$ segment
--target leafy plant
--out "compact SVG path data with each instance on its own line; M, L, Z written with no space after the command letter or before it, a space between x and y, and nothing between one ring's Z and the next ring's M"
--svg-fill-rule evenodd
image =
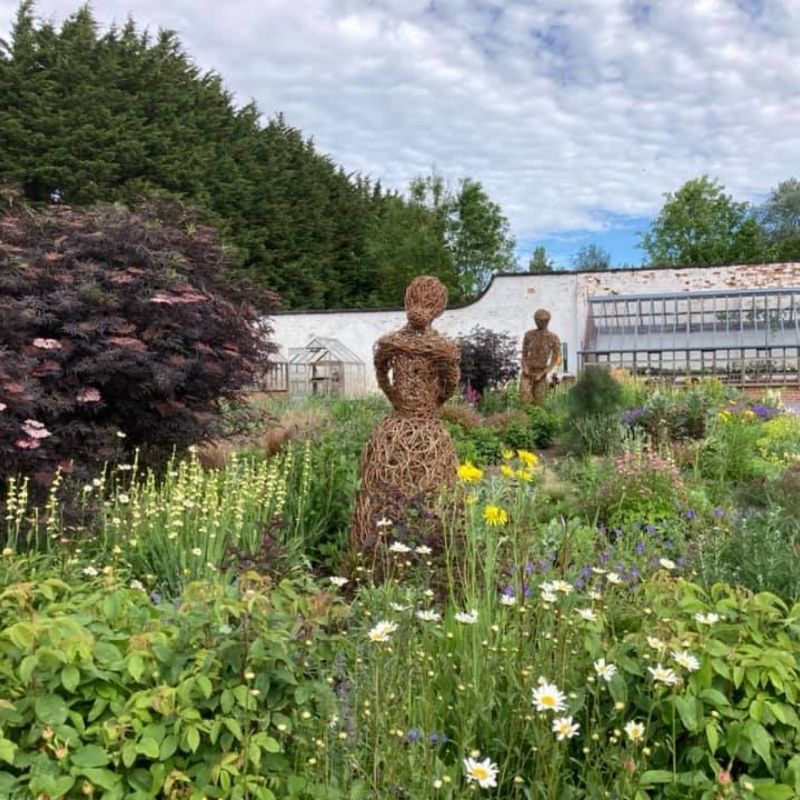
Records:
M235 402L238 390L251 382L273 348L265 337L270 330L257 306L268 308L274 296L248 290L229 275L229 259L210 228L199 226L179 207L149 207L133 213L119 207L97 207L81 211L64 208L13 211L0 219L0 290L4 347L0 352L0 479L20 471L48 483L57 467L85 474L118 455L120 448L140 447L142 457L156 461L213 433L221 398Z
M461 354L460 369L462 386L470 386L480 397L489 389L493 389L516 377L519 367L518 343L511 335L492 331L477 325L469 334L458 339Z

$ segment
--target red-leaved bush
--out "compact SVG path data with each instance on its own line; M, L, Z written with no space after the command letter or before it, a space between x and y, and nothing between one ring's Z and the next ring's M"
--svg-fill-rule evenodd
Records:
M14 473L29 474L46 483L58 467L65 471L89 471L123 451L138 446L150 461L214 434L221 399L231 400L265 368L271 349L264 313L274 305L275 295L244 285L231 274L230 257L211 228L200 226L180 206L148 206L134 212L118 207L100 206L87 209L53 208L39 211L23 208L0 216L0 481Z

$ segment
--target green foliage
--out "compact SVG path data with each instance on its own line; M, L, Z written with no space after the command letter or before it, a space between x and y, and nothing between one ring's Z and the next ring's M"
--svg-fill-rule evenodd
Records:
M734 201L719 183L705 176L687 181L677 192L665 194L665 203L658 217L652 222L650 231L642 236L641 245L653 265L698 265L745 263L761 259L764 255L761 229L748 204Z
M764 233L769 260L791 261L800 259L800 182L794 177L780 183L773 189L765 202L760 208L758 214Z
M178 197L201 210L237 249L241 268L256 281L279 293L286 307L360 307L401 305L406 283L423 272L438 275L449 288L453 300L465 300L483 286L491 270L514 268L513 243L506 219L478 182L464 178L457 193L431 208L413 185L408 199L364 177L349 174L316 149L312 141L278 115L263 123L255 105L238 106L218 74L200 71L172 31L160 31L155 37L131 21L102 33L86 5L58 26L35 17L32 3L23 2L8 43L0 44L0 187L20 186L26 199L38 203L57 201L76 206L102 201L138 204L142 197Z
M612 376L608 370L601 367L589 367L583 371L578 379L569 391L569 404L573 417L590 417L614 414L620 410L623 400L623 389L619 382Z
M789 414L782 414L764 422L760 427L759 435L756 441L757 450L760 456L768 461L783 464L789 464L796 461L800 452L800 416Z
M528 265L528 273L549 273L555 271L555 267L553 262L547 255L544 245L537 245L533 250Z
M331 656L333 639L320 628L332 615L317 608L289 581L276 585L245 575L237 586L198 583L188 587L178 608L170 603L153 604L144 590L122 586L113 575L96 580L42 576L37 583L9 584L0 597L0 682L2 686L0 754L0 795L11 800L32 796L73 797L96 794L110 800L132 797L250 797L262 800L299 796L288 787L303 775L296 758L297 743L305 742L316 719L329 716L333 694L311 663ZM310 659L304 640L312 629L316 648Z
M687 495L683 480L675 464L669 459L647 449L636 448L625 452L608 462L603 479L597 488L595 499L595 515L600 521L612 526L634 522L653 523L674 517L687 504Z
M572 259L572 265L575 270L586 271L599 271L608 270L611 265L611 255L604 248L592 243L583 246L576 252Z
M708 586L718 582L724 582L757 592L765 590L792 602L800 600L800 555L796 519L788 518L776 509L748 515L742 519L734 520L731 531L726 531L703 542L703 550L698 559L699 577Z

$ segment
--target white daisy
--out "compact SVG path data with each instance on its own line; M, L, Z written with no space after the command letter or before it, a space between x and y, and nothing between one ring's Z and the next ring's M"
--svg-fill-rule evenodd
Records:
M622 583L622 578L615 572L609 572L606 576L607 582L612 584L617 585Z
M369 630L368 635L369 639L375 643L383 643L388 641L392 633L394 633L397 629L397 624L393 622L385 620L382 620L376 624L373 628Z
M665 558L661 558L659 561L660 566L665 569L670 570L676 570L676 563L669 559Z
M645 638L649 647L655 650L661 650L665 648L665 643L660 639L656 637L649 636Z
M533 691L533 703L537 711L552 711L556 712L566 710L566 696L558 688L555 684L548 683L544 678L539 678L539 684Z
M502 594L499 601L501 605L508 606L514 606L517 602L515 597L512 595Z
M394 553L405 554L411 552L411 548L401 542L395 541L397 542L393 542L389 548L389 551Z
M567 716L554 719L552 725L552 729L555 734L558 741L562 741L565 739L570 739L577 735L579 730L579 723L573 722L572 716Z
M672 655L675 662L680 666L690 672L697 671L700 667L700 662L694 655L687 651L673 651Z
M338 576L331 576L329 579L330 583L339 588L342 587L350 581L346 577Z
M674 671L669 668L665 668L659 663L654 667L648 667L648 669L651 673L655 682L671 686L677 684L677 677Z
M423 621L430 622L437 622L441 620L441 614L433 610L420 610L416 612L417 618Z
M617 667L613 664L606 663L605 659L601 658L594 662L594 667L596 674L608 683L612 680L613 676L617 673Z
M712 625L719 621L720 618L718 614L712 612L706 613L698 612L694 615L694 619L700 624L708 625Z
M454 615L454 619L458 622L464 624L476 624L478 620L478 612L474 608L471 612L459 612Z
M571 584L563 580L558 579L552 582L551 586L554 591L562 593L567 595L573 592L574 588Z
M597 615L592 609L586 608L584 609L577 609L577 613L583 620L592 622L597 620Z
M428 555L432 554L432 550L429 546L425 545L420 545L415 548L415 552L420 555Z
M89 565L82 570L83 574L89 577L94 577L99 574L98 570L93 566Z
M636 742L643 740L645 733L645 727L643 723L631 720L625 724L624 729L629 741Z
M468 783L475 782L482 788L493 788L497 786L496 779L498 772L498 766L487 757L481 761L468 757L463 760L465 776Z
M409 610L411 606L399 604L394 602L389 602L389 606L393 611L398 612L404 612Z

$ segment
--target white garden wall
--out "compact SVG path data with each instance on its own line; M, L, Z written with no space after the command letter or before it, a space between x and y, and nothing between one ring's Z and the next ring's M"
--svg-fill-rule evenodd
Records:
M547 308L553 316L549 328L568 344L568 368L574 372L585 331L588 297L599 295L653 293L725 289L800 286L800 263L692 268L615 270L600 272L559 272L547 274L501 274L494 277L485 292L472 304L447 310L433 325L444 335L453 337L467 333L477 325L499 332L508 332L520 342L525 331L533 327L533 312L540 307ZM336 337L367 364L367 391L377 390L372 369L372 346L379 337L403 325L405 317L403 310L293 312L278 313L273 318L274 338L285 356L290 348L302 348L313 336Z

